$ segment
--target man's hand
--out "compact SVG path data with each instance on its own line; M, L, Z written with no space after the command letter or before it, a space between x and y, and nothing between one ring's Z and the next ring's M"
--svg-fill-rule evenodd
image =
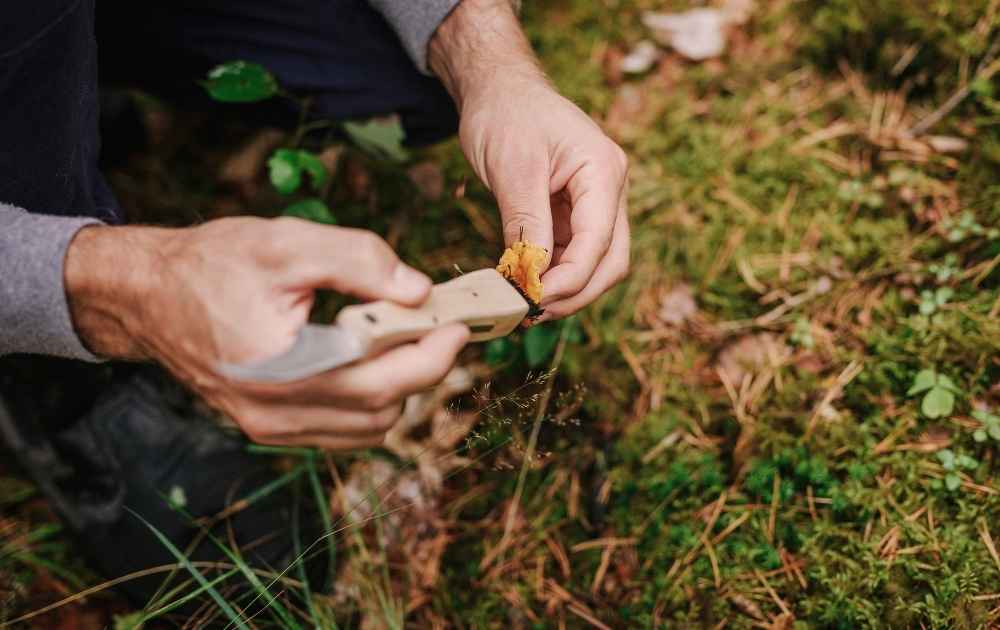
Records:
M585 113L554 90L541 72L507 0L464 0L437 30L430 46L429 63L455 99L461 115L460 140L472 167L498 199L507 245L518 240L523 229L523 239L547 248L552 254L551 266L543 276L545 319L567 316L592 302L627 274L629 261L629 230L626 204L627 188L627 160L623 152Z
M329 289L367 299L387 299L414 306L426 300L432 285L426 276L403 264L381 238L367 231L315 225L295 219L236 218L210 222L195 228L176 230L136 227L94 227L82 229L69 248L65 268L67 291L74 322L81 339L97 354L112 358L153 359L162 363L213 406L231 416L254 442L279 445L305 445L336 449L379 445L400 414L401 401L409 394L434 386L446 375L469 334L465 326L442 327L417 343L400 346L376 357L292 384L268 385L232 382L213 369L220 362L246 362L266 358L286 350L308 317L316 289Z

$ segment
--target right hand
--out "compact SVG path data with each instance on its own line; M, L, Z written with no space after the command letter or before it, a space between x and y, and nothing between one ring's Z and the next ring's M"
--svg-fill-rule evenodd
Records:
M316 289L329 289L366 299L386 299L414 307L427 299L432 285L427 277L402 263L388 245L374 233L346 228L322 226L295 219L231 218L181 230L134 227L91 227L83 229L71 243L66 262L66 286L74 323L81 338L95 354L113 358L158 360L209 403L235 420L251 440L264 444L311 446L332 449L358 448L379 445L400 415L402 401L407 395L432 387L445 377L470 334L463 325L441 327L417 342L396 347L380 355L297 382L285 384L256 384L228 380L214 369L219 362L242 363L271 357L287 349L308 318Z

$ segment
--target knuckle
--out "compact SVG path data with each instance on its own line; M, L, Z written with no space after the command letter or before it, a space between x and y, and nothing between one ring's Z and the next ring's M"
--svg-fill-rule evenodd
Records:
M385 411L373 414L370 418L371 419L370 428L374 431L383 433L392 429L399 417L398 410L393 410L391 411Z
M359 230L356 237L356 245L359 249L361 255L370 260L380 260L392 257L392 251L383 238L373 232L365 230Z
M389 406L395 403L399 399L395 391L388 388L380 388L379 390L370 392L364 397L363 404L366 411L376 412Z
M365 230L358 230L350 246L354 248L360 269L365 269L389 278L399 261L395 253L385 240L375 233Z

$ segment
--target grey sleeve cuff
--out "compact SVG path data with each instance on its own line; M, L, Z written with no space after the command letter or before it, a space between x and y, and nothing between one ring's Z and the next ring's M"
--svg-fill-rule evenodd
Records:
M33 214L13 206L0 203L0 356L15 353L43 354L95 362L101 360L89 352L78 338L72 323L64 287L64 260L69 244L77 232L86 225L101 224L96 219L83 217L61 217Z
M426 75L431 75L427 62L428 45L437 28L457 5L460 0L369 0L370 4L383 15L396 32L409 55L419 70Z

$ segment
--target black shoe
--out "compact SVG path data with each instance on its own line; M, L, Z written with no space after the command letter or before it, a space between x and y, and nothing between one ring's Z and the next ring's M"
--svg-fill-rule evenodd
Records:
M265 458L248 453L246 440L208 420L194 416L186 395L157 371L142 368L104 390L86 413L69 422L40 418L25 407L41 375L32 374L32 385L13 389L8 359L0 363L0 393L6 392L9 406L0 398L0 435L79 541L81 550L101 573L109 579L158 566L176 564L176 558L132 512L149 522L192 560L231 563L217 545L203 535L208 523L215 538L228 546L233 539L250 567L281 572L297 558L292 529L299 508L299 541L307 546L323 532L308 493L299 501L291 482L226 518L215 518L232 504L279 477ZM124 582L118 588L138 606L146 606L162 584L166 572ZM327 571L325 554L317 553L305 566L316 590ZM245 592L250 586L242 579L222 586ZM170 500L183 504L184 515L171 505ZM287 575L297 579L300 574L295 569ZM92 377L98 384L108 376ZM51 413L43 403L34 406ZM190 579L181 569L179 579ZM84 404L74 399L69 406ZM85 372L102 369L88 366Z

